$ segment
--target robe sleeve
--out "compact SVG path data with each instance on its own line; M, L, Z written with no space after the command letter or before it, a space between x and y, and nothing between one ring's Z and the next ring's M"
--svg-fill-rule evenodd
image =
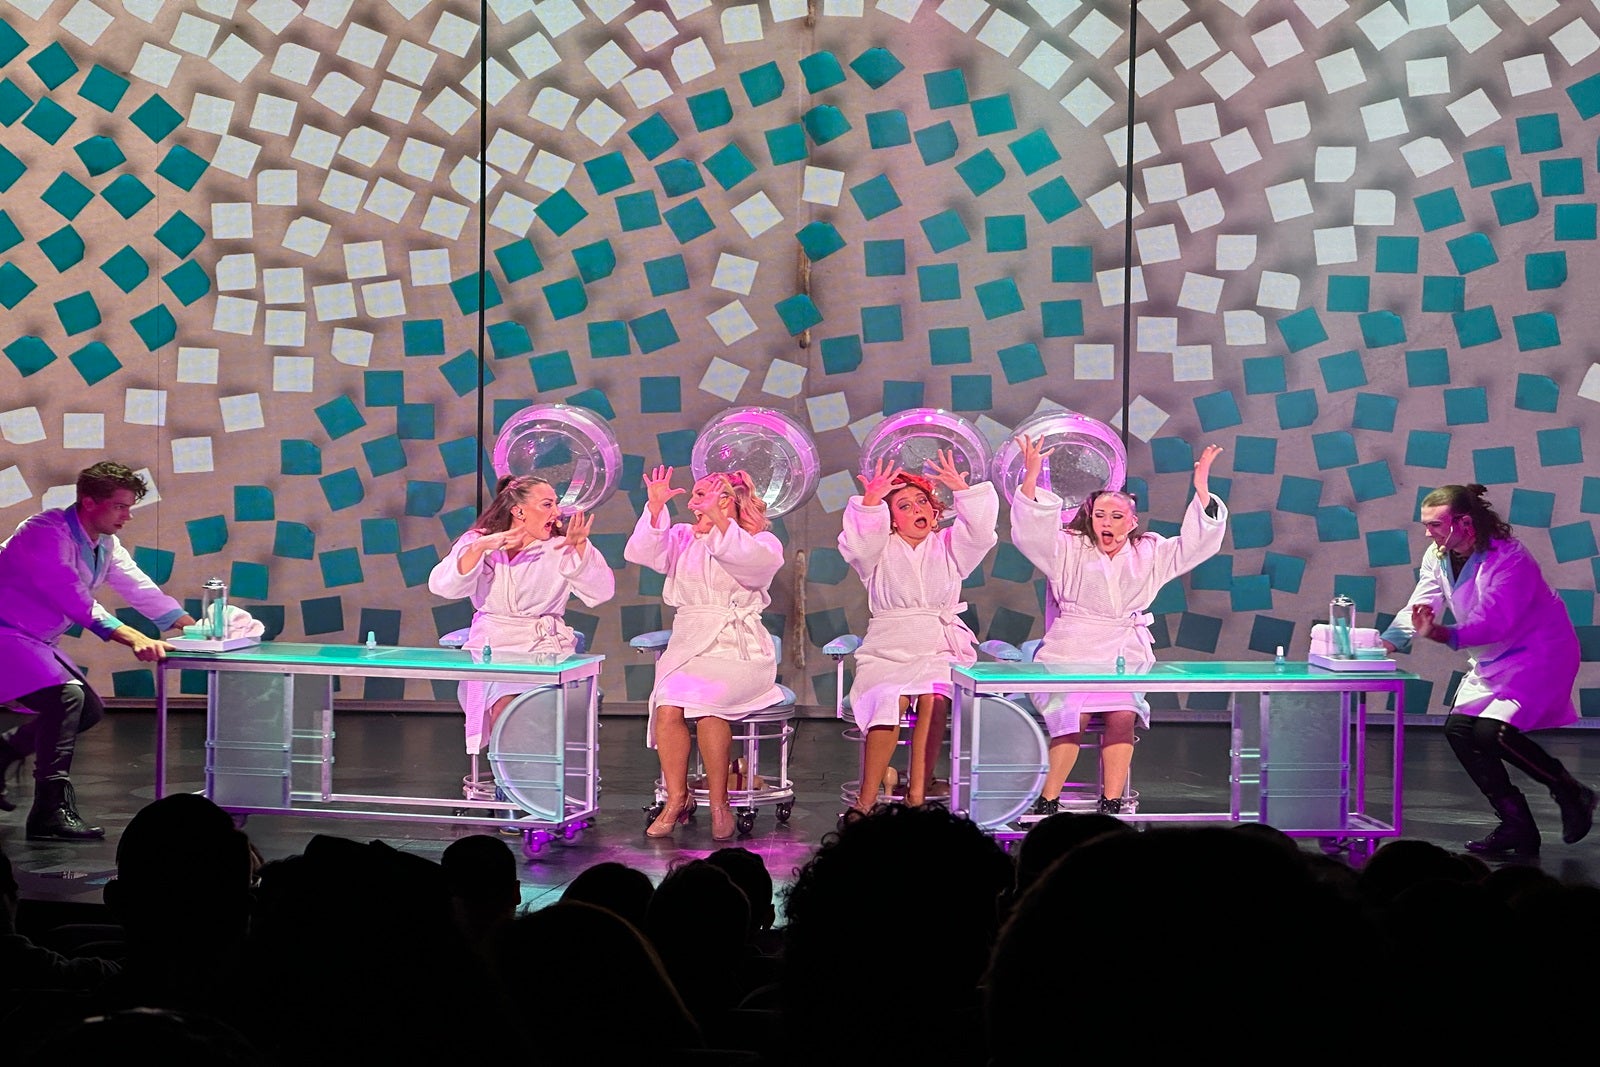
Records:
M1445 602L1444 588L1440 568L1440 560L1435 550L1431 547L1426 549L1415 588L1388 628L1380 636L1381 640L1387 641L1401 651L1409 651L1415 631L1411 618L1411 610L1413 606L1425 604L1433 608L1436 615L1442 614Z
M648 507L642 510L634 529L624 547L624 557L627 562L646 567L664 574L668 573L672 557L672 526L668 509L663 507L660 514L661 525L652 524Z
M1213 494L1210 498L1218 513L1214 516L1207 514L1207 507L1201 504L1198 496L1192 498L1186 510L1180 532L1176 537L1165 539L1158 546L1156 560L1158 584L1163 584L1189 571L1220 551L1226 532L1227 508L1220 498Z
M999 501L994 485L987 482L953 493L953 508L957 517L947 532L949 550L957 570L963 576L971 574L998 542L997 526Z
M1071 535L1063 532L1060 517L1063 500L1045 489L1037 489L1036 499L1030 500L1019 493L1012 497L1011 530L1014 545L1035 567L1052 580L1058 576L1066 551L1065 539Z
M487 552L480 556L477 565L464 574L460 573L459 560L466 549L484 535L480 532L472 529L458 538L448 555L437 564L430 573L428 584L431 592L439 596L454 599L474 596L479 589L481 580L493 573L493 565L489 558L493 554Z
M838 545L841 555L863 580L867 580L878 564L891 536L887 503L881 502L875 506L864 505L862 496L852 496L846 506L842 529L838 539Z
M615 575L599 549L590 540L580 560L571 548L563 547L557 570L570 584L572 591L585 605L592 607L612 599L615 593Z
M67 618L105 640L122 624L95 601L91 591L84 583L74 560L76 546L64 529L36 519L24 522L6 544L7 553L19 553L27 559L34 589L38 597L51 605Z
M161 630L169 629L185 612L181 603L161 590L157 583L142 571L118 539L112 537L112 553L110 566L106 575L106 582L122 596L126 603L144 615Z
M784 554L781 542L769 532L752 535L730 520L726 531L712 530L707 536L707 545L710 555L742 586L748 589L766 590L784 563Z

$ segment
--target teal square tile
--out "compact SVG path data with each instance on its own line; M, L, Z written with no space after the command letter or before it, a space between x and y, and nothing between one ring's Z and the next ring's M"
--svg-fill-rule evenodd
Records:
M1591 203L1557 204L1554 210L1554 236L1556 240L1575 241L1579 240L1590 241L1596 239L1596 205Z
M186 191L191 191L210 166L209 161L181 145L173 145L156 168L157 175L174 185Z
M300 439L287 439L280 442L280 473L287 476L294 475L320 475L323 468L320 448L314 442Z
M1246 549L1263 548L1273 543L1274 535L1272 512L1258 511L1231 514L1229 522L1232 544L1235 549ZM1262 582L1270 586L1270 579L1264 574L1259 576Z
M108 137L102 135L91 137L79 143L74 150L91 176L100 176L116 168L126 161L126 157L115 141ZM9 83L0 83L0 87Z
M1010 143L1008 147L1013 157L1024 175L1031 175L1061 160L1062 156L1044 129L1038 129Z
M1600 75L1591 75L1568 87L1566 91L1569 98L1577 110L1579 117L1586 120L1600 113Z
M902 201L887 175L881 174L849 188L849 192L865 219L871 220L888 213L901 206Z
M1585 191L1585 184L1583 162L1578 158L1542 160L1539 167L1540 181L1539 195L1546 197L1582 195Z
M680 244L687 244L713 230L716 226L706 209L696 196L663 212L663 218Z
M187 521L185 525L192 553L196 556L218 553L225 547L229 539L226 518L220 514L199 519Z
M1488 403L1486 390L1482 387L1464 387L1444 389L1445 416L1447 425L1455 426L1487 423L1489 419Z
M82 238L72 224L68 224L37 242L40 248L57 272L64 272L83 260L85 248Z
M624 233L655 227L661 223L661 217L654 190L644 190L639 192L621 195L614 199L620 228Z
M1277 442L1277 438L1242 435L1235 439L1232 461L1233 470L1238 473L1275 474Z
M1451 320L1461 347L1473 347L1498 341L1502 335L1494 308L1489 306L1467 310L1453 314Z
M963 71L957 67L930 73L924 75L924 86L929 108L939 109L968 103L969 99L967 83Z
M657 297L690 288L686 264L682 256L675 254L645 262L644 267L648 284L652 295Z
M153 95L131 113L130 120L152 142L158 143L180 126L184 120L183 114L158 95Z
M1494 145L1465 152L1463 158L1470 186L1476 188L1511 180L1511 173L1504 145Z
M116 372L122 365L108 346L99 341L93 341L69 356L69 360L82 378L87 386L92 386Z
M358 552L352 547L320 553L318 559L324 588L333 588L347 585L360 584L364 580Z
M803 57L797 62L809 93L815 94L840 83L845 80L845 74L838 60L830 51L820 51Z
M730 143L709 157L705 162L705 168L725 191L731 189L756 171L756 167L735 143Z
M951 208L937 214L921 220L920 225L934 253L942 253L966 243L972 239L961 217Z
M8 212L0 208L0 252L4 252L9 250L22 242L23 236Z
M20 158L5 148L4 144L0 144L0 192L7 192L26 171L27 167Z
M557 236L563 235L588 216L588 212L568 190L563 188L552 194L535 207L535 215Z
M1328 334L1314 308L1309 307L1279 319L1277 325L1281 336L1291 352L1297 352L1328 340Z
M873 47L866 50L850 63L851 69L871 88L875 90L885 85L904 70L904 64L887 49L882 47Z
M468 349L439 365L439 371L458 397L464 397L471 393L492 383L495 376L493 370L486 364L481 363L476 353Z
M1320 358L1317 363L1326 389L1330 393L1364 386L1369 382L1359 353L1354 350Z
M866 121L870 146L874 149L889 148L909 143L911 139L908 122L904 112L896 109L867 113Z
M189 259L162 275L162 280L183 306L189 306L206 295L211 291L211 278L196 260Z
M591 358L600 359L628 356L632 354L632 342L625 322L618 320L589 322L586 327Z
M924 164L930 166L953 157L959 148L959 141L953 125L948 120L916 131L914 138L920 155Z
M1423 278L1422 299L1422 311L1449 313L1464 311L1465 306L1466 282L1464 278L1453 276L1427 276Z
M597 195L603 196L632 184L635 180L625 156L619 151L613 151L584 162L583 167Z
M1093 251L1091 246L1053 246L1051 250L1051 281L1057 283L1091 282L1094 278L1093 267Z
M1246 395L1283 392L1287 389L1285 359L1281 356L1253 357L1242 361Z
M1474 474L1474 480L1484 485L1507 484L1514 484L1519 481L1515 448L1511 446L1474 449L1472 455Z
M1082 306L1082 300L1064 300L1046 301L1040 304L1043 336L1048 338L1080 336L1085 333Z
M535 388L540 391L570 387L576 385L576 377L569 353L563 350L533 357L529 361L535 384Z
M656 173L664 191L670 199L705 187L705 181L698 165L691 160L683 158L678 158L656 165Z
M46 342L36 336L23 336L12 342L4 348L5 353L16 369L21 377L28 377L54 362L57 358ZM12 267L10 263L3 267Z
M430 543L418 547L400 552L397 557L403 583L408 589L426 585L430 574L440 559L438 548Z
M1318 414L1318 403L1314 390L1298 390L1291 392L1285 392L1275 397L1275 407L1280 429L1285 430L1308 426L1315 422Z
M266 564L237 560L231 563L228 590L231 599L264 600L270 595L270 569Z
M1352 426L1357 429L1385 432L1393 432L1399 400L1391 396L1364 392L1358 394L1352 417Z
M1404 320L1401 316L1386 309L1361 314L1358 318L1364 344L1369 350L1407 343L1407 332Z
M1319 507L1315 517L1318 540L1323 543L1333 543L1358 540L1360 536L1359 522L1354 511L1341 505Z
M1568 274L1566 255L1564 251L1530 252L1524 256L1524 277L1526 288L1530 291L1534 291L1559 288L1566 282Z
M402 441L397 435L388 435L362 443L362 451L372 476L377 477L403 469L408 464Z
M1448 466L1450 445L1452 437L1450 433L1436 431L1412 430L1408 433L1404 462L1409 466L1437 469L1444 469Z
M647 160L653 160L679 143L679 136L668 121L659 112L654 114L628 131L629 137Z
M399 521L392 518L365 518L361 520L362 550L363 555L385 555L398 553L401 549ZM409 505L412 484L428 484L438 486L441 504L443 499L444 483L408 483L406 492Z
M595 282L610 276L615 269L617 261L615 251L608 240L602 239L572 250L572 255L579 272L581 280L586 284Z
M899 412L924 406L924 383L920 381L899 381L887 380L882 383L882 415L889 416Z
M1546 467L1579 464L1584 462L1581 433L1577 427L1562 427L1537 431L1536 437L1541 466Z
M125 219L131 218L136 214L154 198L153 192L137 178L129 174L119 176L106 187L102 194L108 203Z
M860 311L863 342L868 344L877 343L897 342L904 339L901 309L899 305L865 306Z
M693 123L700 133L728 124L732 119L733 114L731 100L726 90L720 87L712 90L690 96L687 101Z
M1513 327L1519 351L1529 351L1557 347L1562 343L1558 321L1553 314L1546 312L1535 312L1527 314L1513 316Z
M1600 555L1592 525L1588 520L1551 528L1550 537L1556 563L1566 563L1591 558Z
M832 105L815 105L802 114L801 120L806 132L814 143L820 146L831 142L848 133L852 127L843 111Z
M1017 129L1017 121L1010 96L1006 93L974 100L970 102L975 131L980 136L985 136Z
M1413 388L1450 384L1451 378L1448 352L1444 349L1409 350L1405 355L1405 361L1408 387Z
M360 503L365 497L365 492L359 472L353 467L330 473L319 478L319 483L330 510L337 512Z
M494 256L508 284L516 282L539 273L545 268L535 247L530 240L524 238L499 247L494 250Z
M531 352L535 348L527 327L513 320L490 324L485 332L495 359L511 358Z
M330 438L336 440L365 426L367 422L349 396L339 395L315 408L315 414Z
M444 324L442 319L408 320L402 324L403 351L406 357L443 355L446 350L445 343Z
M777 166L806 159L808 151L803 128L798 122L763 131L772 165Z
M464 315L471 315L481 310L487 310L499 306L503 300L493 276L486 271L454 280L449 285L450 292L455 299L460 313Z
M955 170L974 196L980 196L999 185L1005 179L1005 169L992 150L986 148L956 166Z
M1538 215L1539 208L1538 199L1531 183L1525 182L1492 191L1491 198L1499 224L1505 226L1532 219Z
M1458 272L1464 275L1494 264L1498 262L1498 256L1488 235L1481 233L1470 233L1446 242L1446 246Z
M627 323L640 348L641 354L649 354L677 343L680 339L668 311L662 308L631 320Z
M1334 275L1328 278L1328 293L1326 307L1329 312L1367 312L1370 305L1370 277L1363 275L1352 276Z
M76 121L76 117L62 107L49 97L44 97L37 101L34 106L22 119L22 126L28 129L49 144L55 145L66 133Z
M999 350L997 354L1007 383L1015 385L1024 381L1035 380L1045 376L1046 370L1042 355L1036 344L1025 342Z
M828 375L852 372L861 365L863 358L861 339L859 335L845 335L823 339L820 344L824 373Z
M438 447L445 471L448 476L453 477L476 473L482 460L487 458L480 447L476 437L465 437L440 443ZM482 463L487 468L493 468L491 463Z
M785 88L785 80L777 62L769 62L760 66L741 72L739 76L741 85L751 106L758 107L776 100L782 96Z
M204 229L181 210L174 213L154 231L157 240L177 257L186 258L201 242L205 236Z
M961 299L961 289L958 264L951 263L920 266L917 270L920 300L925 303Z
M970 330L966 327L941 327L928 330L930 363L934 366L972 363L973 359L971 345Z
M1434 192L1415 197L1413 203L1419 219L1425 232L1430 232L1458 224L1465 220L1465 215L1454 188L1446 188Z
M688 429L680 429L657 434L657 451L664 465L687 468L690 464L696 435L695 431Z
M1235 397L1231 390L1222 390L1214 393L1196 396L1193 401L1202 431L1210 432L1241 424L1243 420Z
M1411 536L1408 530L1382 530L1368 532L1365 537L1369 567L1404 566L1411 562Z
M75 178L63 172L47 188L41 196L44 203L69 220L74 219L90 201L94 193Z
M817 221L806 225L795 236L812 263L821 260L845 247L845 241L836 228L829 222Z
M677 375L670 376L648 376L640 379L640 414L675 413L681 412L681 381Z
M986 320L992 320L1020 312L1024 309L1024 304L1014 278L1005 277L978 284L974 289Z
M1026 217L1022 215L987 216L984 221L986 251L993 253L1025 250L1027 246L1027 236Z
M1298 594L1302 582L1307 561L1302 558L1274 552L1267 552L1264 557L1262 569L1274 589L1293 594Z
M494 433L498 434L516 414L534 402L530 397L495 397L492 402L490 413L490 424Z
M177 323L171 312L163 305L158 305L134 317L129 322L135 332L145 344L148 351L153 351L173 341L177 335Z
M1380 273L1415 274L1418 270L1420 241L1417 237L1379 236L1376 241L1375 270Z
M397 407L405 402L405 374L400 371L381 371L367 370L362 373L363 385L363 406L370 408L375 407Z
M1346 470L1354 500L1360 503L1395 495L1396 487L1387 461L1377 460L1350 466Z
M1082 203L1065 179L1059 176L1029 192L1029 198L1044 220L1048 223L1052 223L1078 209Z
M588 309L588 299L586 291L581 280L577 278L569 278L543 286L542 291L553 318L559 321L581 313Z
M1516 409L1550 413L1554 413L1557 409L1559 394L1559 387L1553 379L1545 375L1522 373L1518 375L1514 403Z
M1271 610L1272 606L1270 583L1266 576L1241 576L1234 579L1230 589L1230 609L1237 613Z
M992 409L993 403L992 378L986 374L977 375L952 375L951 380L951 410L958 412L986 412Z
M1525 154L1558 150L1563 145L1559 115L1552 113L1520 116L1516 121L1519 151Z
M79 66L72 58L60 41L53 41L28 60L28 65L45 85L47 89L54 90L78 72Z
M129 80L114 73L97 63L91 70L78 90L78 95L109 113L115 112L130 85Z
M865 273L867 277L897 276L906 274L906 257L904 240L900 239L865 240L863 247Z
M1585 476L1583 480L1579 507L1580 511L1586 514L1600 514L1600 477Z

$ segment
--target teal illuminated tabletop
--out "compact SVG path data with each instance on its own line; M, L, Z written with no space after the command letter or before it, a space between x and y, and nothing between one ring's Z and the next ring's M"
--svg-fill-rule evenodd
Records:
M206 794L234 813L291 813L441 821L508 821L525 830L530 851L553 831L570 833L594 812L598 796L595 751L598 732L598 678L603 655L574 655L566 657L475 649L268 642L225 652L178 651L169 655L156 670L156 796L165 794L169 671L200 671L207 676ZM486 751L500 794L479 816L468 814L469 800L481 800L475 787L482 785L474 754L469 797L412 797L339 794L334 788L334 683L340 676L521 684L527 688L496 718ZM498 809L504 818L484 819Z
M1399 670L1331 670L1300 661L1162 661L1144 670L1108 671L1103 664L988 662L952 667L952 803L958 811L1009 811L1024 797L989 796L983 786L986 768L995 783L1022 782L1014 743L985 745L985 725L997 738L1017 738L1017 719L1034 719L1028 694L1112 692L1148 693L1227 692L1230 723L1230 804L1228 812L1141 812L1129 817L1138 821L1268 821L1292 836L1316 837L1370 852L1378 838L1399 836L1403 810L1401 771L1404 751L1403 722L1406 686L1418 676ZM1393 701L1392 782L1390 811L1368 811L1369 693L1386 694ZM1246 715L1238 694L1257 694L1255 716ZM1273 710L1274 694L1301 694L1302 698ZM1007 837L1010 827L989 827Z

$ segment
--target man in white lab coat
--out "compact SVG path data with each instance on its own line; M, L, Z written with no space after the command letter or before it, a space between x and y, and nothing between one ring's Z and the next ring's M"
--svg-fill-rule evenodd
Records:
M140 661L159 662L172 647L122 623L94 600L94 589L106 583L162 630L179 629L196 621L137 566L116 535L149 488L142 477L122 464L105 460L79 472L74 505L29 516L0 547L0 647L0 703L12 703L31 718L0 736L0 810L15 810L3 787L14 766L31 754L36 756L34 801L25 825L29 840L85 840L103 838L104 830L81 819L69 777L77 735L101 720L104 706L77 666L57 645L62 635L73 625L129 647Z

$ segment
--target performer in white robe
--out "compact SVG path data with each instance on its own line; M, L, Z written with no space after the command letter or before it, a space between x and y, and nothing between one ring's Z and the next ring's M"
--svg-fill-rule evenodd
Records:
M1545 580L1537 562L1485 498L1482 484L1440 486L1423 499L1420 519L1430 542L1419 568L1419 580L1408 602L1381 637L1387 649L1408 648L1414 635L1468 651L1470 670L1458 686L1443 732L1460 762L1500 816L1500 824L1484 838L1465 843L1469 852L1532 855L1539 851L1541 837L1524 795L1511 782L1505 765L1514 766L1546 787L1561 809L1564 842L1575 843L1590 832L1597 794L1575 780L1565 767L1524 732L1568 725L1579 717L1571 698L1580 663L1580 644L1565 604ZM1447 607L1455 619L1451 626L1438 621Z
M1060 527L1061 498L1036 486L1045 454L1041 442L1017 437L1024 460L1024 476L1012 501L1012 537L1017 548L1046 576L1049 586L1046 632L1036 658L1040 661L1098 664L1110 670L1120 656L1129 674L1155 663L1148 610L1162 586L1217 553L1225 535L1227 508L1208 489L1209 469L1222 448L1206 445L1194 466L1194 495L1177 538L1138 532L1136 501L1125 492L1106 490L1090 495L1067 528ZM1149 706L1141 692L1123 691L1087 694L1035 694L1031 699L1044 717L1051 736L1047 777L1032 814L1049 815L1059 809L1059 794L1077 760L1083 714L1101 712L1105 721L1101 752L1102 790L1100 812L1118 814L1131 763L1135 723L1148 726Z
M770 602L769 585L784 562L782 544L768 531L765 505L745 472L711 474L696 483L687 503L696 521L669 525L666 503L686 490L671 487L672 467L659 466L646 476L647 504L623 552L628 561L665 574L663 601L675 609L670 640L657 662L654 687L649 699L648 745L657 749L667 798L659 815L645 831L650 837L666 837L689 813L688 763L690 747L689 721L694 721L705 768L715 841L732 839L736 823L727 799L731 722L776 703L783 696L776 683L776 648L760 617Z
M428 586L435 595L451 598L468 597L476 610L465 647L552 655L561 659L576 651L576 635L563 619L567 600L574 595L591 607L611 599L615 590L614 573L587 539L593 519L579 512L562 524L554 488L542 477L502 477L494 501L431 572ZM466 751L482 752L497 718L517 696L537 686L534 682L465 682L458 687L458 698L464 711Z
M871 618L863 642L855 653L855 674L849 697L853 715L865 738L862 785L854 808L864 812L873 808L899 738L901 717L906 710L914 711L906 802L915 806L925 801L947 721L952 695L951 664L971 665L976 661L975 636L958 615L967 607L961 600L961 585L997 542L998 496L989 482L970 488L950 452L940 451L932 478L922 478L880 460L872 476L858 476L864 492L848 502L838 543L841 554L865 584ZM933 481L951 489L956 520L943 530L938 527L943 506L934 494Z

